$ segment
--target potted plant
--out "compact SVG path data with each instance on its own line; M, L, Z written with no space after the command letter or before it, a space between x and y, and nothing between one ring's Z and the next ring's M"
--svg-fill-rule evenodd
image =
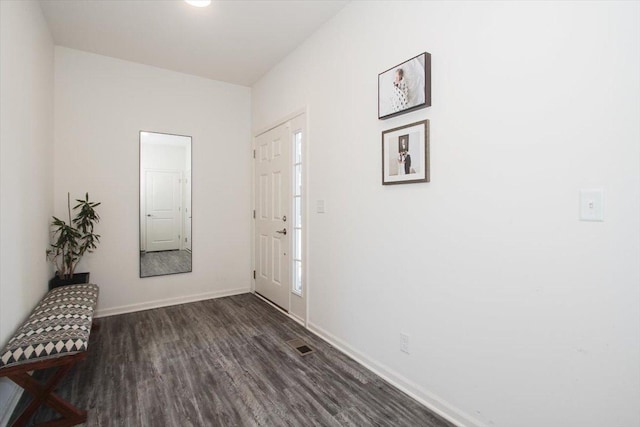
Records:
M100 217L94 209L101 204L97 202L90 202L88 192L84 199L76 199L77 204L72 210L77 212L72 220L71 215L70 196L68 192L68 206L69 224L54 216L51 223L53 243L50 244L51 248L47 250L47 259L54 264L56 271L55 276L49 281L49 289L61 286L89 282L89 273L75 273L75 268L85 253L91 253L96 249L100 239L100 235L94 233L94 225L99 222Z

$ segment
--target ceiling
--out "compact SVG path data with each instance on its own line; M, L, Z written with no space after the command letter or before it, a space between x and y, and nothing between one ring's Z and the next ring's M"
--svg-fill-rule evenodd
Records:
M311 0L264 1L214 0L210 6L203 8L193 7L180 0L169 1L129 0L40 0L41 6L56 44L67 47L246 86L250 86L346 5L347 1Z

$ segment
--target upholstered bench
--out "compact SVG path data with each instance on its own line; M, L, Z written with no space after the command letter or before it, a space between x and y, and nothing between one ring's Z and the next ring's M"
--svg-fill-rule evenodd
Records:
M61 419L46 424L65 427L84 423L88 417L86 411L76 408L53 393L54 389L75 363L85 358L92 325L93 314L96 306L99 292L98 286L93 284L79 284L59 287L49 291L36 307L25 322L0 352L0 377L7 377L34 396L34 399L18 419L14 422L13 426L25 426L33 414L42 404L46 404L62 415ZM41 384L27 373L52 367L58 367L45 384Z

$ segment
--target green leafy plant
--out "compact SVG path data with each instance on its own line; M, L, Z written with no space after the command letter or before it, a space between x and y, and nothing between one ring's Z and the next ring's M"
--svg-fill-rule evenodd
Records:
M61 279L71 279L77 265L84 254L93 252L99 243L100 235L94 233L94 226L101 220L95 208L101 204L97 202L90 202L88 192L84 199L76 199L77 204L72 211L77 212L72 220L71 215L70 195L68 192L68 206L69 224L54 216L51 223L52 229L52 239L51 248L47 250L47 259L53 263L56 269L56 275Z

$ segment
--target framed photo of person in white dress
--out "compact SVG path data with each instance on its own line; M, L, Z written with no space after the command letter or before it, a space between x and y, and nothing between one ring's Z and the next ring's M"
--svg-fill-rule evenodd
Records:
M424 182L430 182L429 153L429 120L422 121L388 130L382 132L382 185Z
M378 75L378 119L385 119L419 109L431 106L431 57L430 53L425 52L383 72Z

